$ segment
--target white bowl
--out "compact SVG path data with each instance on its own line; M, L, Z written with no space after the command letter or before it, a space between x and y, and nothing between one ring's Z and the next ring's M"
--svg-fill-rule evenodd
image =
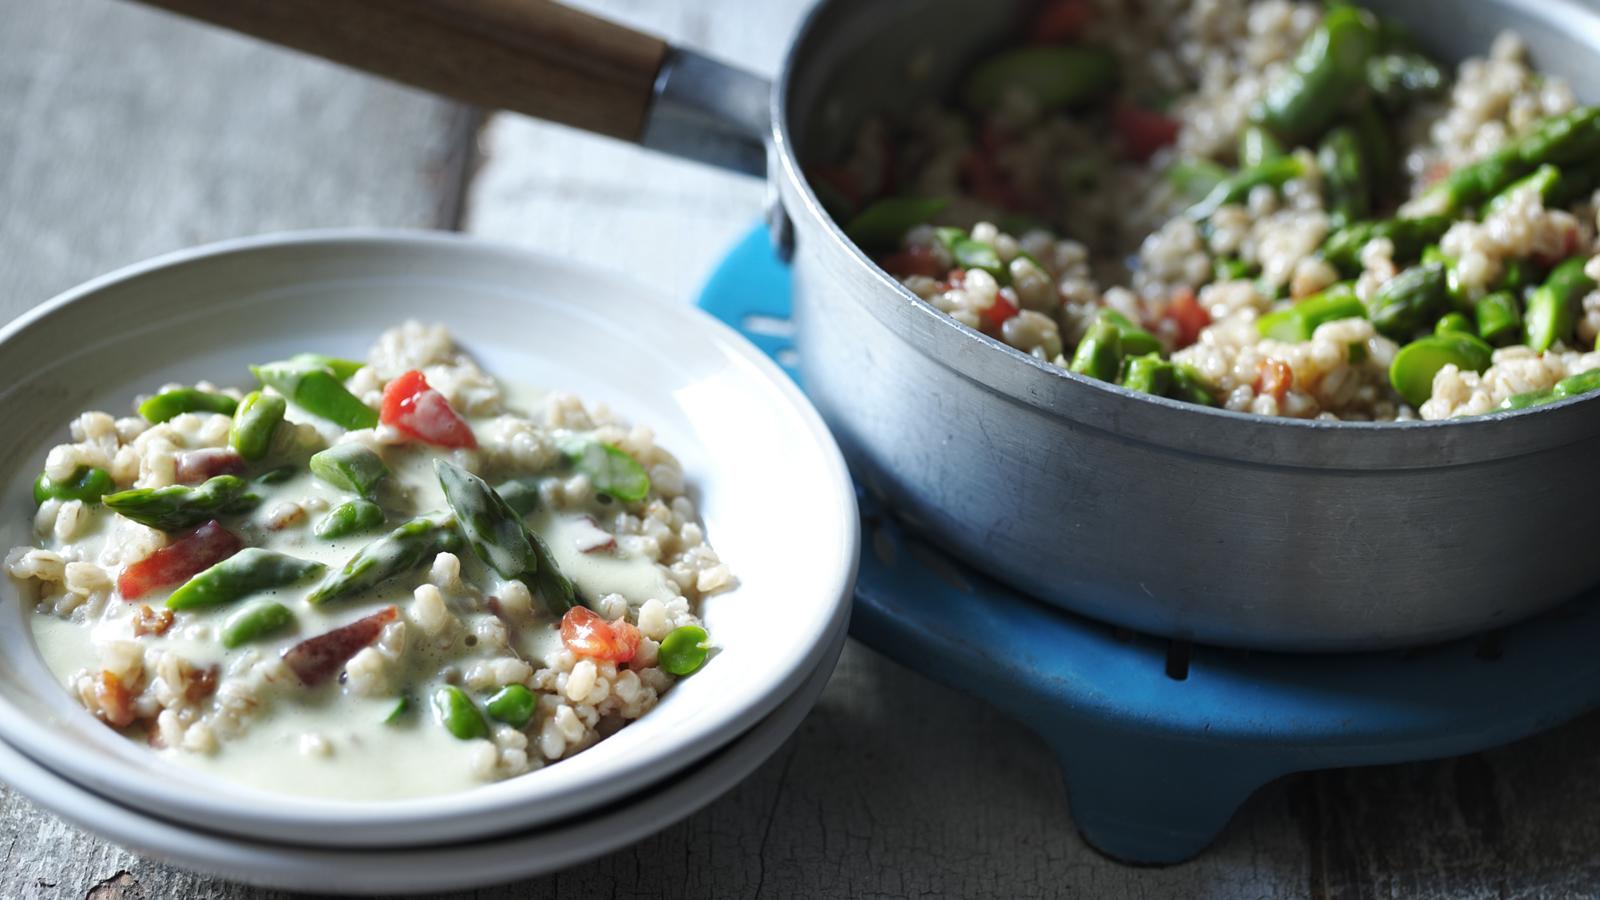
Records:
M825 657L827 639L847 617L858 543L855 497L838 449L818 416L782 372L744 339L697 310L656 297L648 287L526 251L436 233L365 231L268 236L202 247L130 267L69 291L0 330L0 489L0 546L31 544L31 481L71 417L83 409L127 410L135 393L169 381L243 382L247 363L305 350L359 356L382 329L407 318L443 322L492 374L509 381L575 392L652 428L682 463L712 542L740 579L738 589L708 599L702 616L722 650L700 672L675 686L654 711L583 753L527 775L450 795L377 803L304 799L237 786L172 764L100 724L69 696L36 653L16 590L7 578L0 587L0 738L74 782L119 802L190 825L271 840L365 848L462 840L524 828L604 805L721 747L775 709Z
M148 816L92 794L46 769L0 742L0 775L36 803L85 828L130 849L196 871L251 884L289 890L377 895L464 890L530 877L568 867L643 839L704 807L745 778L781 747L812 707L825 686L845 641L845 627L835 633L818 668L805 679L801 687L766 718L719 750L661 783L585 814L528 831L454 846L376 850L314 848L264 842L200 831Z

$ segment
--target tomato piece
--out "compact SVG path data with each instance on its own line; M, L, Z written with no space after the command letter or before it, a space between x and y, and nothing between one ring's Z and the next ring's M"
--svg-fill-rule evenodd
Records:
M225 474L242 475L246 469L245 459L235 451L223 448L206 448L176 454L175 479L178 484L198 484L216 476Z
M119 575L117 583L118 589L124 599L131 601L159 588L180 583L238 552L243 546L242 540L227 530L217 520L211 520L182 535L144 559L126 566Z
M1254 387L1258 395L1271 395L1281 402L1293 385L1293 371L1286 361L1275 358L1267 358L1258 363L1257 372Z
M1211 317L1197 300L1193 291L1188 288L1180 288L1162 316L1173 321L1177 328L1177 348L1189 346L1197 340L1201 331L1212 323Z
M944 268L937 253L931 247L916 245L894 254L883 259L880 264L889 273L899 278L917 275L935 278L944 273Z
M1003 323L1019 313L1019 308L1006 297L1004 293L996 294L995 303L988 309L980 313L980 320L986 332L998 333Z
M1129 158L1138 161L1146 161L1160 149L1176 142L1181 124L1176 120L1156 111L1125 103L1116 105L1113 111L1113 126L1119 137L1124 154Z
M391 605L377 612L325 633L307 639L285 650L282 655L283 660L305 686L312 687L325 681L339 671L342 666L362 649L374 642L388 623L395 620L398 615L397 607Z
M411 370L392 380L386 387L382 398L381 421L422 442L442 447L476 449L477 442L470 428L451 406L444 396L429 386L422 372Z
M1089 0L1055 0L1040 7L1026 28L1026 33L1030 40L1036 43L1062 43L1081 37L1095 18L1095 11Z
M100 715L108 724L116 728L124 728L131 724L135 718L131 693L118 676L109 671L102 670L93 687L93 696Z
M598 660L622 663L631 660L637 652L641 636L637 628L622 618L608 623L597 614L585 607L575 606L564 615L561 624L561 637L566 647L576 655Z

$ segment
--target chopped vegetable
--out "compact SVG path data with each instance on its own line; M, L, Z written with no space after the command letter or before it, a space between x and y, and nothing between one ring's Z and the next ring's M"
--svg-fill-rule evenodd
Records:
M315 477L336 488L353 493L365 499L373 499L382 481L390 474L390 470L378 453L361 443L347 440L315 454L309 460L310 471Z
M520 684L510 684L500 689L486 702L485 707L489 717L519 729L525 727L533 718L537 709L537 697L527 688Z
M1160 396L1165 396L1170 388L1174 369L1173 365L1155 353L1128 358L1123 386L1133 390Z
M388 714L383 718L382 724L393 725L400 723L406 717L410 710L411 703L408 697L403 695L398 698Z
M404 434L428 444L448 448L476 449L477 442L469 426L455 411L444 396L429 386L422 372L413 369L390 381L383 392L381 421Z
M1447 364L1453 364L1463 371L1483 372L1491 364L1492 348L1474 335L1459 333L1446 333L1421 337L1401 348L1390 367L1390 381L1397 392L1413 407L1420 407L1432 394L1434 375Z
M251 367L251 371L264 387L270 387L305 411L351 430L374 427L378 422L377 413L363 403L344 387L343 382L329 366L317 364L318 358L303 354L290 360Z
M461 740L489 738L489 728L484 718L468 696L459 688L452 685L444 685L435 690L433 697L433 706L437 720L451 735Z
M237 406L229 436L229 443L244 459L253 461L264 458L270 450L273 436L284 418L288 402L281 396L260 391L250 392Z
M1517 410L1545 404L1554 401L1553 389L1541 390L1521 393L1510 396L1500 404L1499 409L1504 410Z
M1500 290L1488 294L1479 299L1475 305L1476 330L1481 337L1492 344L1501 344L1520 337L1522 332L1522 324L1520 306L1512 290Z
M1370 304L1369 316L1379 332L1396 340L1402 340L1428 329L1429 325L1450 309L1445 268L1436 262L1409 268L1385 282L1375 292Z
M1446 80L1445 74L1439 66L1422 54L1413 51L1384 53L1369 60L1366 69L1366 83L1373 93L1386 108L1393 109L1439 94L1443 90Z
M1204 379L1197 371L1187 364L1175 364L1169 396L1182 401L1204 406L1215 406L1215 401Z
M291 611L283 604L273 601L263 601L243 608L228 618L223 625L220 635L223 646L230 649L261 639L294 625L295 619Z
M1241 133L1238 154L1240 165L1246 168L1253 168L1273 159L1286 155L1288 151L1281 141L1269 131L1259 125L1251 124Z
M79 467L69 481L60 483L54 482L42 473L36 478L33 488L33 496L36 503L41 505L46 501L52 499L63 501L76 500L89 504L99 503L104 495L112 491L115 485L109 473L104 469L96 467Z
M323 539L331 540L376 529L385 523L385 515L381 507L369 500L357 498L341 504L331 510L319 521L313 530L316 536Z
M1180 197L1193 201L1199 201L1230 176L1228 171L1210 160L1199 158L1184 157L1175 161L1164 170L1164 176Z
M509 479L496 487L495 491L518 516L525 516L538 507L540 502L539 479L531 477Z
M227 395L190 388L181 388L163 392L150 397L138 405L139 415L152 424L165 422L183 413L201 412L230 415L234 413L238 401Z
M1339 283L1300 301L1290 308L1262 316L1257 322L1258 331L1262 336L1289 342L1310 341L1319 325L1343 319L1365 317L1367 311L1356 295L1353 283Z
M362 649L375 641L388 623L398 619L398 608L392 605L348 624L305 640L285 650L282 656L284 662L305 686L313 687L326 681L338 672L343 665Z
M220 474L198 486L173 485L161 488L131 489L105 495L102 500L106 507L126 518L165 532L180 531L222 515L247 511L260 503L260 497L248 491L249 484L238 476Z
M175 456L174 479L176 483L189 485L201 483L219 475L243 475L247 467L244 458L229 448L203 448L179 453Z
M215 520L211 520L176 538L147 557L124 568L117 579L118 591L125 600L134 600L160 588L183 582L238 552L243 548L243 541Z
M1105 318L1097 318L1077 347L1069 367L1070 371L1104 381L1115 381L1121 367L1122 359L1121 336L1117 327Z
M1362 269L1360 257L1363 248L1373 239L1388 238L1394 245L1393 261L1400 264L1415 261L1427 246L1437 241L1454 222L1446 216L1426 216L1417 218L1398 218L1355 223L1333 231L1324 242L1320 251L1323 257L1347 277L1355 277Z
M1562 399L1589 393L1600 389L1600 369L1594 369L1567 377L1558 382L1552 389L1551 394L1554 399Z
M1477 336L1477 331L1471 319L1459 312L1450 312L1439 319L1435 326L1435 334L1461 333Z
M967 76L960 88L961 99L969 108L980 111L993 110L1012 90L1026 95L1045 111L1077 107L1103 98L1114 88L1118 79L1118 65L1115 56L1107 49L1089 46L1035 46L1010 50L991 57L977 65Z
M1362 219L1370 213L1372 185L1365 154L1354 130L1348 126L1340 126L1329 131L1324 137L1317 151L1318 166L1322 173L1324 198L1331 226L1337 228Z
M1263 99L1251 112L1251 120L1266 127L1289 144L1303 144L1315 141L1340 115L1351 97L1358 94L1366 84L1368 63L1378 46L1378 27L1370 13L1352 6L1337 5L1329 8L1321 23L1306 40L1293 60L1290 70L1268 85Z
M1525 343L1536 352L1546 351L1557 342L1570 339L1575 327L1582 297L1596 288L1596 282L1584 273L1587 257L1575 256L1557 265L1543 284L1529 295L1524 316Z
M1222 180L1200 201L1189 208L1187 215L1195 221L1202 221L1209 218L1222 206L1242 203L1246 200L1251 190L1260 185L1280 187L1290 180L1305 174L1305 164L1298 156L1288 155L1267 160L1256 166L1241 171Z
M687 625L676 628L663 639L658 650L658 666L673 675L686 676L698 670L704 663L707 657L707 632L699 626Z
M1200 303L1192 290L1185 287L1177 290L1161 317L1172 322L1177 328L1176 342L1179 347L1185 347L1194 343L1203 329L1211 324L1211 316Z
M637 628L622 618L608 623L597 614L583 606L574 606L563 615L560 628L561 636L565 647L576 655L603 661L622 663L631 660L637 651L641 636Z
M1098 317L1115 325L1119 333L1122 351L1125 356L1139 356L1161 352L1161 344L1155 336L1140 327L1121 313L1109 307L1104 307L1097 312Z
M488 484L476 476L442 458L435 460L435 470L446 498L455 516L462 534L476 555L504 578L521 578L536 573L542 560L537 557L529 535L529 530L522 520Z
M644 468L629 455L617 447L589 438L572 435L557 439L558 446L578 472L589 476L596 490L625 502L634 502L645 499L650 490L650 480Z
M308 602L317 604L354 595L426 563L439 553L458 550L462 542L452 519L441 521L425 516L412 519L365 546L338 571L330 573L308 598Z
M854 241L866 248L891 247L898 243L906 231L931 219L945 208L949 201L943 198L917 197L891 197L874 202L851 219L845 228L846 234Z
M168 597L165 605L171 610L185 610L229 603L258 592L292 585L321 574L326 568L322 563L301 559L273 551L253 547L242 550L195 575Z

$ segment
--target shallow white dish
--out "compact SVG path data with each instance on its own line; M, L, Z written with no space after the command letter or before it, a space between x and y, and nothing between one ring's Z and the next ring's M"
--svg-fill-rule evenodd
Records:
M525 776L455 794L377 804L310 800L252 790L179 768L101 725L68 696L37 655L16 592L7 578L0 582L0 738L84 787L128 805L197 826L270 840L373 847L460 841L527 828L613 801L714 751L774 710L824 658L829 638L846 618L858 547L854 495L840 454L818 416L785 376L743 338L696 310L658 298L638 284L526 251L436 233L383 231L288 234L211 245L136 265L69 291L0 330L0 422L0 546L30 543L31 480L71 416L83 409L127 410L135 393L167 381L245 382L246 364L308 350L358 357L383 328L409 317L445 323L492 374L511 382L571 391L651 427L681 461L713 542L741 582L737 590L708 599L703 618L722 651L636 723L579 755Z
M88 830L135 851L195 871L278 889L383 895L469 889L539 875L589 860L647 837L701 809L745 778L778 750L812 708L831 675L847 634L842 625L827 645L822 661L794 693L758 724L720 750L668 779L598 810L531 831L453 846L391 850L319 849L254 841L193 829L141 814L91 793L63 779L0 742L0 777L39 805Z

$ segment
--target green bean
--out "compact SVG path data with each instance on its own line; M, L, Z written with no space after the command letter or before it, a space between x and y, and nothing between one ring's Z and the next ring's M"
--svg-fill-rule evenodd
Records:
M255 641L292 626L296 620L290 610L282 604L271 601L263 601L244 608L229 617L221 629L221 641L224 647L231 649Z
M1491 364L1492 348L1472 334L1446 333L1422 337L1402 347L1395 357L1390 368L1390 381L1397 392L1413 407L1419 407L1431 397L1435 374L1447 364L1453 364L1463 371L1483 372Z
M1526 344L1537 352L1543 352L1559 341L1569 339L1576 325L1579 304L1583 296L1596 287L1596 282L1583 272L1588 258L1576 255L1557 265L1543 284L1534 290L1528 297L1524 318Z
M1380 333L1397 340L1402 340L1428 329L1429 325L1450 308L1445 268L1437 263L1427 263L1409 268L1385 282L1376 290L1370 304L1369 316Z
M484 704L489 717L519 729L525 727L533 718L537 709L537 698L529 689L520 684L505 685Z
M1585 394L1600 390L1600 369L1595 369L1569 376L1556 383L1552 390L1552 395L1556 400Z
M1502 402L1498 408L1502 410L1518 410L1546 404L1555 401L1552 388L1511 395Z
M548 545L538 533L530 529L528 535L539 563L529 585L551 614L561 615L578 603L575 586L560 570Z
M1544 164L1525 176L1514 181L1502 189L1489 200L1484 210L1485 216L1492 215L1506 208L1514 195L1521 191L1531 190L1543 201L1554 189L1560 180L1561 172L1559 168L1550 164Z
M1205 158L1183 157L1172 162L1164 171L1164 176L1179 196L1192 202L1200 200L1229 176L1228 170Z
M363 362L308 352L294 355L286 361L293 365L310 369L326 369L342 382L347 380L366 365Z
M1441 68L1428 57L1414 52L1386 52L1369 60L1366 69L1366 81L1375 96L1390 110L1401 108L1417 100L1437 95L1444 87L1447 78Z
M329 511L314 528L315 535L320 538L330 540L372 530L384 524L385 515L381 507L369 500L357 498L343 503Z
M401 722L409 713L411 704L409 697L403 695L398 698L388 714L382 719L382 723L388 725L395 725Z
M283 420L288 401L278 395L255 391L246 395L236 408L229 436L229 444L246 460L259 460L268 454L274 433Z
M1238 172L1219 183L1200 201L1189 208L1187 214L1192 220L1201 221L1207 219L1223 206L1242 203L1256 186L1266 185L1276 188L1305 173L1305 164L1298 156L1290 155L1268 160L1257 166Z
M452 735L462 741L489 737L489 728L482 715L463 691L455 686L447 685L438 688L433 695L433 706L437 721Z
M260 503L260 497L248 491L249 483L234 475L218 475L197 486L174 485L160 488L131 489L105 495L102 500L106 507L124 517L156 529L168 532L179 531L223 515L248 511Z
M1515 147L1527 170L1548 163L1563 167L1570 164L1592 165L1596 154L1600 149L1600 106L1578 107L1566 113L1544 118L1533 131L1517 141Z
M971 70L960 86L960 97L967 107L978 113L991 113L1007 94L1017 92L1026 95L1043 111L1077 107L1106 97L1118 82L1118 67L1116 57L1106 49L1084 45L1070 46L1033 46L1012 50L991 56Z
M517 515L524 516L536 509L541 501L539 489L539 479L530 477L509 479L496 487L495 491Z
M496 492L481 479L444 459L435 459L435 472L464 537L475 554L505 579L519 578L536 572L540 561L533 550L527 526Z
M321 574L327 568L323 564L264 549L247 548L195 575L171 594L165 604L172 610L183 610L229 603L258 592L288 586Z
M1336 228L1364 218L1370 211L1371 186L1365 157L1355 131L1347 126L1338 126L1327 133L1318 148L1317 158L1323 179L1324 202L1329 212L1329 223Z
M1440 318L1435 325L1435 334L1441 335L1455 333L1466 334L1474 336L1478 336L1476 329L1472 321L1465 314L1458 312L1450 312Z
M1334 266L1346 277L1355 277L1363 268L1360 259L1363 248L1373 239L1388 238L1394 245L1394 261L1401 264L1416 260L1428 245L1435 243L1453 223L1450 218L1443 216L1427 216L1416 218L1398 218L1354 223L1333 231L1323 243L1320 252L1324 259Z
M1350 99L1361 91L1366 80L1368 61L1377 49L1378 33L1376 23L1368 12L1349 6L1335 6L1327 12L1320 26L1308 37L1293 60L1290 70L1269 85L1262 100L1251 110L1251 120L1266 127L1288 143L1299 144L1314 141L1337 119Z
M315 454L309 460L310 471L315 477L336 488L356 494L365 499L373 498L381 482L390 474L390 470L378 453L365 445L354 441L341 442Z
M330 368L316 366L303 357L251 367L251 371L263 386L270 387L307 412L351 430L375 427L378 422L377 412L350 393Z
M1126 356L1140 356L1161 352L1162 348L1158 339L1151 333L1141 328L1123 314L1109 307L1103 307L1097 314L1098 318L1103 319L1116 326L1120 336L1122 353Z
M1175 365L1169 395L1174 399L1204 406L1213 406L1214 402L1211 392L1202 376L1189 365L1180 363Z
M1122 383L1128 389L1160 396L1165 396L1171 386L1173 369L1173 365L1156 354L1149 354L1130 357L1127 361L1125 374Z
M453 520L417 517L363 547L337 572L330 573L308 597L308 602L317 604L354 595L426 563L439 553L460 549L461 541Z
M1119 329L1107 319L1097 317L1075 351L1069 367L1070 371L1104 381L1115 381L1120 370L1122 359L1121 337Z
M913 197L891 197L875 201L851 219L845 228L846 235L863 248L893 247L912 228L929 220L945 208L949 201L943 198Z
M184 413L203 412L230 415L234 413L237 401L227 395L190 388L180 388L159 393L148 398L139 404L138 411L141 417L153 424L164 422Z
M628 454L618 448L591 438L575 435L568 435L557 439L557 445L578 472L589 476L596 490L625 502L641 501L649 494L651 482L644 468Z
M1257 321L1258 332L1261 336L1288 342L1303 342L1311 339L1317 327L1325 323L1342 319L1366 317L1366 310L1355 293L1353 283L1343 282L1331 286L1319 293L1303 299L1290 308L1265 315Z
M1492 344L1502 344L1521 336L1522 330L1521 311L1515 295L1510 290L1500 290L1485 295L1475 303L1477 334Z
M698 670L704 663L708 655L706 643L708 636L703 628L691 625L677 627L663 639L658 650L658 666L672 675L685 676Z
M36 503L41 505L48 500L53 499L64 501L77 500L92 505L100 502L103 496L114 489L114 483L109 473L103 468L81 466L74 473L71 479L65 482L55 482L42 473L34 481L33 496Z
M1259 125L1252 124L1247 126L1241 134L1238 155L1240 165L1247 168L1258 166L1268 161L1285 155L1288 151L1277 137Z
M1009 270L992 245L967 237L963 237L956 240L950 248L956 265L968 270L975 269L987 272L995 278L998 283L1004 285L1010 282Z

